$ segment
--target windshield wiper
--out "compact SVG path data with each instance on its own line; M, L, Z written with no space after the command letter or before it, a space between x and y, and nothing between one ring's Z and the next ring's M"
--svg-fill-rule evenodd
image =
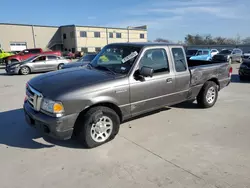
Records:
M104 70L108 71L113 74L115 75L116 73L109 68L105 66L99 65L95 67L93 67L100 70Z

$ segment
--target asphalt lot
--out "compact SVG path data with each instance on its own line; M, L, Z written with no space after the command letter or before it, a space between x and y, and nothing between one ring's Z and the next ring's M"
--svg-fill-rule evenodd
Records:
M112 142L91 150L84 149L74 141L57 141L47 138L41 138L40 134L25 123L22 107L25 91L25 82L38 74L23 76L6 76L4 70L0 69L0 156L0 184L0 188L60 188L79 187L94 188L98 187L107 188L118 188L141 187L145 188L160 187L183 188L181 187L200 188L212 187L217 188L245 188L250 187L250 118L249 114L250 104L250 83L240 83L237 74L237 65L233 65L234 72L230 86L221 91L216 105L210 109L198 109L195 104L181 104L126 123L121 126L120 133Z

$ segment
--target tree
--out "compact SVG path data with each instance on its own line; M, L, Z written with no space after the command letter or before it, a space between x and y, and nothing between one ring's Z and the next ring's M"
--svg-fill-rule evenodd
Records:
M250 37L248 37L242 40L242 44L249 45L250 43Z
M157 38L157 39L153 41L155 42L161 42L168 43L172 43L170 40L161 38Z
M185 38L185 43L188 45L232 45L241 44L241 40L239 35L235 38L237 39L221 37L220 36L216 37L212 37L210 34L206 35L203 36L198 34L194 35L188 34Z

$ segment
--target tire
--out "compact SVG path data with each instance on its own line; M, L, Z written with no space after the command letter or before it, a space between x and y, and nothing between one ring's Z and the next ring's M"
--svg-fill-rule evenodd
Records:
M31 73L29 72L31 72L29 67L25 66L23 67L21 67L20 71L19 71L21 75L27 75Z
M241 75L239 75L240 82L241 81L245 81L246 79L247 78Z
M61 70L64 65L62 62L61 64L59 64L57 69L60 70Z
M97 106L99 107L94 107L89 109L85 114L81 115L80 116L77 121L74 134L75 134L76 138L81 144L87 148L94 148L110 141L115 138L119 131L120 125L120 119L116 112L113 110L107 107ZM98 124L101 126L101 123L104 118L106 120L102 122L107 122L108 127L99 127Z
M216 83L212 81L207 81L202 88L200 92L197 97L197 101L198 105L202 108L211 108L216 103L218 96L218 87Z

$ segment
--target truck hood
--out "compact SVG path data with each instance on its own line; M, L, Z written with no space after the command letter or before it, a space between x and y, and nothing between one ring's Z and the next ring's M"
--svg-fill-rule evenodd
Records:
M59 96L68 92L91 85L115 79L115 75L106 72L93 69L83 68L71 68L69 69L65 69L57 71L55 71L43 74L35 77L28 82L30 86L42 93L44 96L53 99Z
M63 69L67 68L71 68L84 66L88 64L90 62L88 61L76 61L78 62L69 63L63 66Z

